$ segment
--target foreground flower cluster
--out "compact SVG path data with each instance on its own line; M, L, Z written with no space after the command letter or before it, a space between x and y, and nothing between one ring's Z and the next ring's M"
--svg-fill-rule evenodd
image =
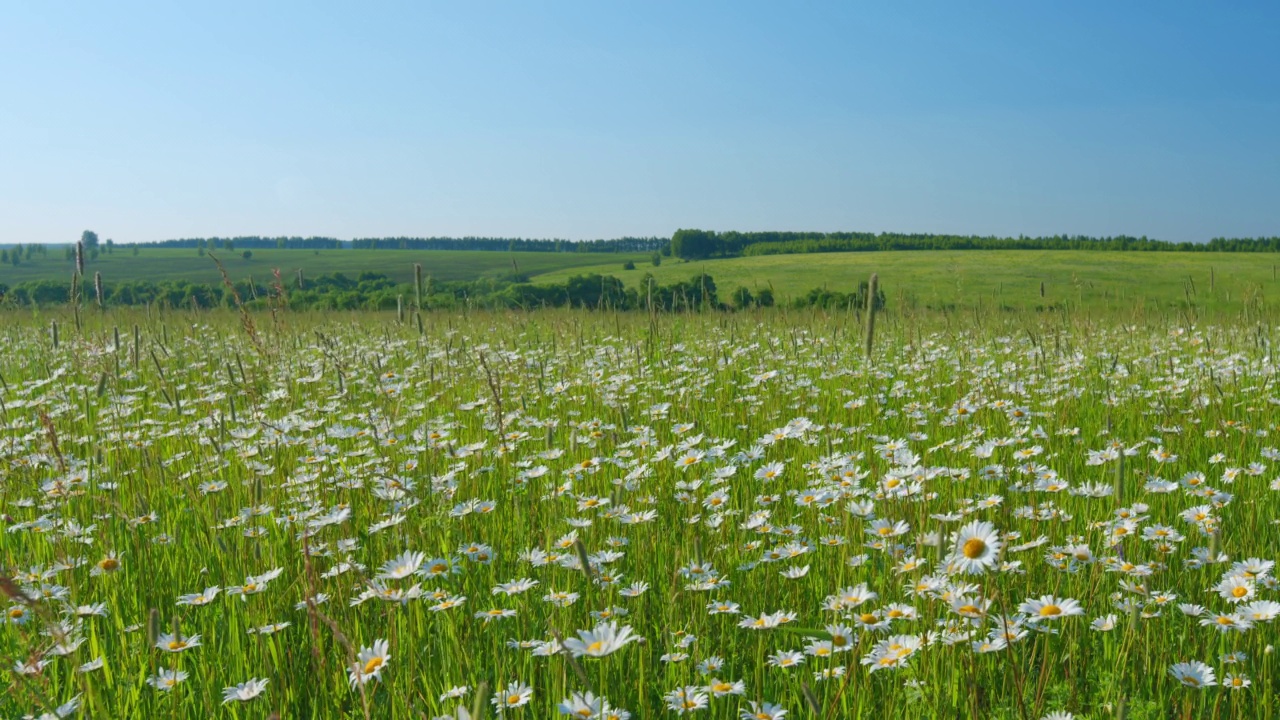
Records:
M242 702L329 715L451 718L497 716L600 718L700 715L764 720L829 713L843 717L909 713L1070 717L1147 703L1223 703L1240 714L1273 692L1272 625L1280 612L1275 571L1278 473L1276 363L1251 328L1114 325L1044 331L889 331L872 363L842 327L683 319L664 327L557 316L517 326L447 317L423 331L343 325L246 331L234 319L155 333L141 358L106 334L51 349L38 329L20 330L1 358L5 625L1 632L21 711L51 717L177 713L199 717Z

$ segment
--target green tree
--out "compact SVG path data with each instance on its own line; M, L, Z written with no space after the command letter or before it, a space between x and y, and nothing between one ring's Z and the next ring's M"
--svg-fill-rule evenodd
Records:
M717 254L721 248L719 240L714 232L694 229L679 229L674 234L671 243L671 251L674 256L687 260L707 258Z
M82 234L81 241L87 250L95 249L98 247L99 241L98 235L94 232L90 230L85 230Z

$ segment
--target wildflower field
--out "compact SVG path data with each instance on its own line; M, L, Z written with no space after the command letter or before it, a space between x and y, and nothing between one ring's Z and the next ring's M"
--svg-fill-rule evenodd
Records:
M773 312L671 316L574 312L423 314L421 325L380 314L86 312L78 322L69 311L0 315L0 543L4 717L201 718L873 718L1269 718L1275 714L1280 415L1275 319L1253 316L1003 314L881 317L869 350L857 315Z

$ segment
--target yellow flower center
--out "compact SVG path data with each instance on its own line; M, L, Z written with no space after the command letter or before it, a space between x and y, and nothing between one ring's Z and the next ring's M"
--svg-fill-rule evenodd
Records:
M1058 605L1049 604L1042 607L1038 614L1042 617L1054 617L1059 615L1062 613L1062 609Z
M383 665L385 661L382 657L374 657L367 661L363 669L363 674L370 674L374 672Z
M1247 587L1243 585L1238 585L1232 589L1231 593L1233 597L1238 598L1242 598L1246 596L1249 591Z
M982 556L987 551L987 544L980 538L975 537L966 541L963 546L962 551L964 556L969 559L976 559Z

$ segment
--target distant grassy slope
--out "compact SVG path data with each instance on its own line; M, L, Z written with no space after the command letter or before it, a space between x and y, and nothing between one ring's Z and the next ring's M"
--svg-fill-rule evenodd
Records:
M650 254L615 254L458 251L369 250L304 250L254 249L251 259L245 260L238 249L232 252L214 251L234 280L251 276L256 280L266 282L274 267L290 278L301 267L305 276L342 272L354 276L365 271L383 273L399 282L412 281L412 263L421 262L425 273L439 280L467 280L513 272L513 260L521 273L533 275L555 270L603 264L620 272L625 261L648 262ZM103 253L86 267L86 273L101 272L105 282L181 280L210 283L222 281L216 265L208 256L200 257L194 249L170 248L141 248L136 258L130 249L118 249L112 254ZM11 285L30 280L50 279L65 282L71 277L73 262L64 259L62 252L51 250L46 258L36 257L17 266L0 265L0 282Z
M652 273L660 284L686 279L702 271L712 275L723 299L739 284L753 291L772 286L779 301L825 286L833 290L848 291L876 271L891 303L905 299L933 307L946 304L972 306L978 298L985 307L1000 303L1015 307L1030 307L1067 300L1088 305L1130 305L1142 299L1163 303L1183 300L1189 277L1193 280L1198 304L1237 304L1246 292L1261 290L1268 300L1280 299L1280 283L1273 281L1273 264L1280 264L1280 256L1266 253L1211 253L1048 251L1032 250L967 250L833 253L782 255L683 262L665 258L661 267L637 261L637 270L623 272L620 261L541 274L533 280L539 283L559 282L574 274L597 272L616 275L630 286L637 286L645 273ZM1214 291L1210 293L1210 269L1215 274ZM1043 280L1047 294L1042 300L1038 289Z
M1280 282L1273 281L1273 265L1280 264L1280 255L1261 253L1104 252L1017 250L918 251L798 254L682 262L667 257L659 268L650 265L650 254L522 253L471 251L341 250L293 250L261 249L246 261L237 252L216 252L234 279L249 277L265 283L276 266L290 279L300 266L308 278L339 271L354 277L364 271L384 273L398 282L412 281L412 263L421 262L426 273L439 280L466 280L511 273L513 263L536 283L562 282L571 275L593 273L615 275L634 288L648 271L663 285L706 271L715 279L724 299L740 284L754 291L772 286L779 301L806 293L817 286L846 292L877 271L891 305L905 300L926 306L1003 304L1020 309L1070 300L1088 306L1129 306L1141 300L1163 304L1183 300L1193 280L1198 305L1236 306L1247 293L1260 291L1268 301L1280 300ZM209 283L221 282L215 263L191 249L143 248L136 258L127 247L88 264L87 273L101 272L106 282L177 279ZM64 282L71 276L72 263L51 251L48 257L0 267L0 283L12 284L46 278ZM636 263L636 270L622 270L628 259ZM1046 297L1041 299L1038 285L1046 283ZM1216 278L1210 292L1211 268Z

